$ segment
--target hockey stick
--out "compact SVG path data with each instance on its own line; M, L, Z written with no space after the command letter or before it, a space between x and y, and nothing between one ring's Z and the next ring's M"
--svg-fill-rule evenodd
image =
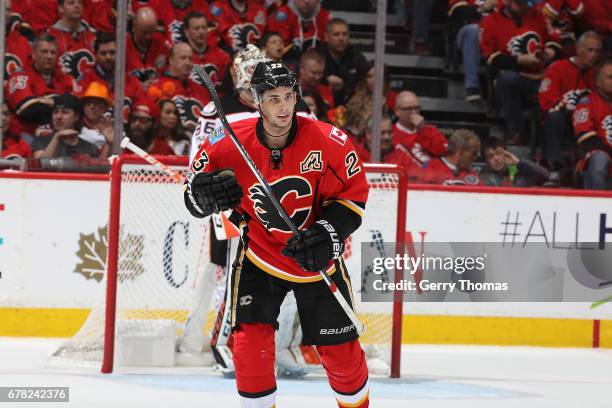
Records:
M152 165L157 167L163 171L169 176L179 183L183 181L183 176L179 173L171 169L166 165L162 163L154 157L130 141L129 137L125 136L122 140L120 144L121 148L129 150L146 161Z
M276 209L283 220L295 236L300 236L300 232L294 224L280 203L272 192L272 188L269 184L263 177L253 161L232 130L228 122L214 86L205 71L201 69L198 65L194 65L193 69L198 76L202 79L211 96L218 113L221 122L225 130L229 135L241 155L258 181L262 186L266 194ZM339 303L341 307L354 325L358 334L363 333L365 328L340 292L328 273L324 270L319 270L320 274L330 290Z

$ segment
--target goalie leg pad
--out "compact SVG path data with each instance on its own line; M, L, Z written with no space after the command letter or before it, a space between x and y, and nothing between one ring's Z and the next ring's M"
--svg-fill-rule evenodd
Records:
M257 323L245 323L237 327L234 332L234 339L233 358L236 374L236 379L238 391L242 399L257 399L272 395L276 392L276 385L274 372L275 358L274 329L271 324Z
M359 341L355 339L349 342L337 345L325 346L317 346L317 350L328 377L330 386L334 390L337 402L339 407L352 407L365 408L369 406L369 398L368 371L365 358L365 354L361 348Z

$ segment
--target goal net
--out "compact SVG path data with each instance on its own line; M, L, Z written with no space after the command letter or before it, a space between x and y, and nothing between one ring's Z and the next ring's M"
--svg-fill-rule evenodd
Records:
M187 320L200 303L203 281L217 278L209 260L210 233L209 222L192 217L184 207L182 183L161 170L133 156L116 159L111 174L111 201L107 245L107 265L103 288L98 299L93 300L90 314L76 335L62 344L49 360L55 364L101 367L103 372L111 372L114 366L172 366L175 362L175 350L185 334ZM344 256L352 280L353 296L358 314L367 328L361 340L367 353L387 363L393 376L399 375L399 348L401 340L401 302L371 303L361 301L361 286L368 277L367 266L361 266L361 248L376 248L377 243L397 241L403 228L403 205L398 205L405 190L395 167L374 166L365 168L370 190L364 222L347 243ZM161 160L174 171L182 174L186 171L187 161L184 157ZM211 331L216 312L211 304L199 330L204 334Z

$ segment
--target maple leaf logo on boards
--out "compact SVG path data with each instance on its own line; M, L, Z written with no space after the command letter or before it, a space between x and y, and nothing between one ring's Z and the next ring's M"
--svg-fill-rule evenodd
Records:
M76 253L81 262L76 265L74 272L82 274L87 279L94 279L98 282L102 281L107 269L107 253L108 245L107 234L108 228L105 226L98 229L97 233L85 234L80 233L79 242L79 249ZM120 235L118 270L118 278L119 282L123 281L127 279L133 280L145 271L141 263L144 247L144 236L121 232Z

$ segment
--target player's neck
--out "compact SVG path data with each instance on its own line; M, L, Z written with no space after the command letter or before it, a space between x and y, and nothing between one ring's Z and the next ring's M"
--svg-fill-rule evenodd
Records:
M271 148L282 148L286 145L288 137L291 130L291 125L284 128L278 128L265 121L263 123L263 128L265 136L265 141L267 146Z

